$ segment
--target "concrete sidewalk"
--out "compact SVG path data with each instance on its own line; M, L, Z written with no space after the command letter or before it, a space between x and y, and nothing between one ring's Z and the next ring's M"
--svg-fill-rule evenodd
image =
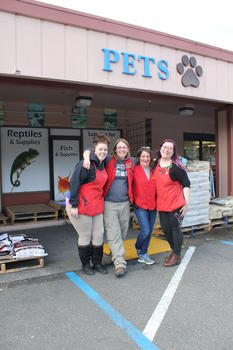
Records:
M62 273L75 270L81 270L82 268L78 253L77 244L77 234L73 227L69 222L64 220L54 221L51 220L48 222L31 223L4 227L2 225L0 234L4 233L15 234L24 234L30 237L37 238L44 247L48 255L48 256L44 258L45 262L45 268L33 269L25 271L11 272L4 274L0 274L0 284L15 281L17 281ZM132 238L137 236L137 232L130 227L127 238ZM105 255L104 259L104 263L111 263L111 259Z
M34 269L23 271L0 274L0 287L10 282L18 281L35 278L55 275L69 271L78 271L82 269L81 263L78 255L77 242L77 235L73 227L69 222L64 220L54 221L51 220L47 222L44 222L20 224L12 226L1 226L0 233L8 232L10 234L25 234L34 238L37 238L44 247L48 255L45 259L45 268ZM209 233L196 234L194 238L186 235L184 245L198 245L205 240L233 239L233 228L226 229L224 226L216 229L212 229ZM137 237L138 232L130 227L128 232L127 239L129 239ZM105 264L111 264L111 258L105 255L103 260Z
M71 270L81 269L81 263L78 256L77 245L77 235L74 230L72 225L65 222L62 224L43 227L37 224L30 224L28 229L26 225L18 226L16 230L4 230L10 234L25 234L30 237L37 238L44 247L48 255L45 259L45 268L33 269L26 271L22 271L3 274L0 274L0 283L23 280L43 276L47 276Z
M163 265L165 253L156 255L157 264L151 266L137 263L137 259L128 262L128 274L122 279L115 278L113 266L108 266L109 275L86 276L79 269L81 268L76 247L77 235L70 224L57 226L17 230L38 237L48 251L45 268L41 269L0 275L1 311L1 331L0 348L6 350L15 348L19 350L64 349L75 350L79 349L90 350L116 350L120 349L129 350L137 348L136 343L132 341L127 332L129 328L121 329L108 314L81 289L79 284L73 283L64 272L73 270L76 276L114 310L124 319L128 321L142 333L158 305L166 307L167 299L162 297L170 284L174 287L173 278L178 269L182 271L184 267L165 268ZM181 253L184 257L188 246L196 246L195 251L173 298L154 340L159 349L188 350L232 349L232 345L233 275L232 270L233 246L220 243L222 239L233 242L233 227L227 231L224 227L205 234L196 234L195 238L185 236L185 247ZM4 279L12 282L1 283Z

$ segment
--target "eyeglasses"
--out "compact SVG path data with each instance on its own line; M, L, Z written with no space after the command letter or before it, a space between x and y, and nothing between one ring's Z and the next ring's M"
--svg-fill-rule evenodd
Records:
M142 146L141 149L144 150L142 149L150 150L152 148L148 146Z
M171 147L167 146L162 146L161 149L173 150L173 147L169 146Z
M116 149L121 150L128 150L128 147L126 146L117 146Z

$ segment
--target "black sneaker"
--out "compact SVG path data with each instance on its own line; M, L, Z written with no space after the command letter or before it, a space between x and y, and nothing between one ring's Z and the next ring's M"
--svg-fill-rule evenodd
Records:
M89 266L91 265L84 265L83 268L83 272L88 275L94 275L95 274L94 270Z
M108 273L104 265L100 264L97 264L93 266L93 269L102 274L107 274Z

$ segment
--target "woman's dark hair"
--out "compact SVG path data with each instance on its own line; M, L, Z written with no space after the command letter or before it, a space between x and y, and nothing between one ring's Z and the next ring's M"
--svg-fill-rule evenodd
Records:
M151 170L154 169L154 158L153 153L150 147L144 146L142 147L140 147L137 153L136 158L136 165L139 165L140 163L140 157L143 151L148 153L149 155L150 153L150 161L149 166Z
M116 152L117 145L121 142L125 144L128 148L128 152L126 156L126 159L130 157L130 146L127 140L123 138L118 138L120 139L117 139L115 143L111 154L112 154L112 155L116 160L120 160L119 159Z
M110 143L110 141L107 135L103 134L99 134L93 138L93 142L94 148L98 145L96 144L102 143L106 144L108 147Z
M177 149L175 141L172 139L164 139L160 144L160 148L158 149L156 153L157 159L160 159L161 157L161 153L160 151L164 143L168 142L173 144L173 154L171 158L173 162L174 163L178 166L183 169L185 169L185 167L177 153Z

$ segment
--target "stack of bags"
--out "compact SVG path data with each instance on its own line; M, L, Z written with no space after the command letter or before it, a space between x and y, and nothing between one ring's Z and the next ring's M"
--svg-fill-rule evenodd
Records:
M226 197L218 198L211 200L210 205L210 218L211 220L215 220L233 216L233 198L232 196L228 196Z
M25 235L18 235L16 236L12 235L8 235L8 233L6 233L0 236L0 260L3 259L22 259L32 257L38 257L45 256L47 255L44 248L37 239L32 238L28 237Z
M13 257L13 244L9 237L7 233L0 235L0 260L5 259L12 259Z
M209 210L210 204L209 206L210 196L210 182L209 177L210 165L208 161L188 161L186 166L188 171L188 176L190 180L191 184L190 193L190 200L188 209L182 223L182 227L192 227L196 225L209 224Z

